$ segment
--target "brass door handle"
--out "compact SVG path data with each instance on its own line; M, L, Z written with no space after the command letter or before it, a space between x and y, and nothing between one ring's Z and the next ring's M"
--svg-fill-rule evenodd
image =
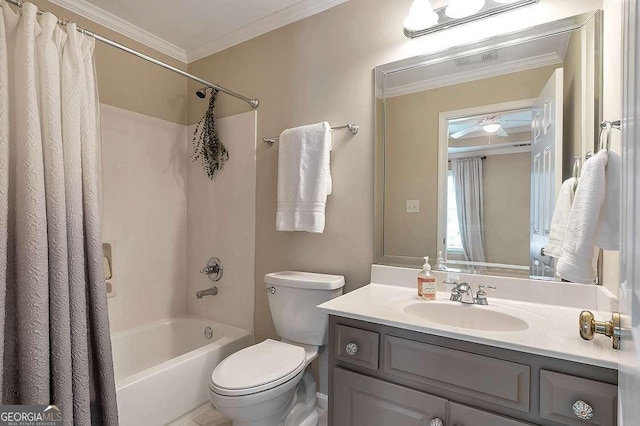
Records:
M579 326L580 336L585 340L592 340L596 334L602 334L612 339L612 347L615 349L619 349L620 343L620 314L616 312L612 313L612 321L596 321L592 312L585 310L580 313L579 320Z

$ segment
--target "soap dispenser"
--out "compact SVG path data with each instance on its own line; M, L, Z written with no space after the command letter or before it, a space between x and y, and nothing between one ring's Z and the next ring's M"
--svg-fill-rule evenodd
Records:
M430 257L426 256L422 271L419 274L417 278L418 297L424 300L436 300L436 280L435 276L431 272L431 267L428 261Z

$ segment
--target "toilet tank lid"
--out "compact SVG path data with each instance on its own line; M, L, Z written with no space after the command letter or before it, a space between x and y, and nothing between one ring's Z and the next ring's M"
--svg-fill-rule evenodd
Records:
M284 271L280 272L270 273L265 275L265 285L275 285L307 289L324 290L335 290L343 287L345 283L344 277L340 275L332 275L315 273L292 271Z

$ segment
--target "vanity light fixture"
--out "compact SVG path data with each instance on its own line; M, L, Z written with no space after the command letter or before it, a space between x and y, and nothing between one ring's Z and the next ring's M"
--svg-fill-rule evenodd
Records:
M445 10L445 14L450 18L457 19L466 17L474 14L481 10L485 5L485 0L451 0L449 4Z
M406 31L419 31L433 26L438 23L439 16L433 10L430 0L413 0L413 1L410 7L409 13L404 20L403 25Z
M435 32L496 15L505 12L538 3L541 0L450 0L447 6L433 10L430 0L413 0L409 12L404 21L404 34L409 38L414 38Z

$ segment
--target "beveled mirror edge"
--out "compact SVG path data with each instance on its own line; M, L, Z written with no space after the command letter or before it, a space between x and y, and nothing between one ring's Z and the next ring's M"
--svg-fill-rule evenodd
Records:
M422 55L415 56L376 66L373 70L374 76L373 88L374 104L374 216L374 264L413 268L421 268L424 259L415 257L385 255L384 250L384 199L385 165L384 157L386 121L386 101L383 95L386 74L403 71L407 69L453 59L465 55L495 48L495 43L520 35L512 44L517 44L580 29L593 19L598 30L597 47L600 58L597 79L597 97L596 120L599 124L602 120L603 61L601 53L603 33L603 9L598 9L593 11L504 34ZM596 285L602 285L603 250L600 250L597 265ZM567 23L571 20L575 21L573 26L558 26L558 24ZM451 274L465 271L450 269ZM556 31L548 30L556 25ZM498 273L492 273L488 275L502 275ZM536 31L545 31L537 34ZM377 119L382 116L382 120Z

